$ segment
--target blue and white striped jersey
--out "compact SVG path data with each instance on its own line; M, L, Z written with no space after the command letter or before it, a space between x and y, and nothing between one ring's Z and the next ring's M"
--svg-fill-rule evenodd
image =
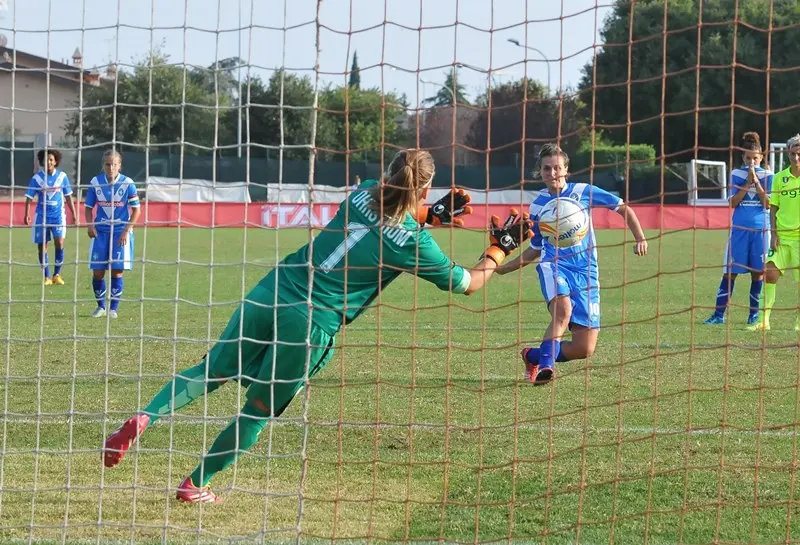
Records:
M37 199L37 203L35 212L38 217L44 217L54 219L61 218L65 213L65 197L73 194L69 180L65 172L55 169L53 174L48 175L43 169L36 173L31 179L25 194L26 198L31 199Z
M750 187L747 181L749 173L749 167L743 166L732 171L730 176L731 186L729 199L741 191L747 192L742 200L734 209L732 217L732 226L753 229L769 229L770 225L769 208L763 206L754 188ZM774 174L770 171L756 165L755 172L768 196L771 192Z
M541 190L535 197L530 206L530 214L534 224L534 235L531 240L531 247L542 252L540 262L557 262L559 266L563 266L576 271L597 274L597 263L596 242L591 221L591 208L608 208L616 211L623 203L622 199L600 188L584 183L567 182L564 188L559 195L552 195L547 188ZM559 197L576 200L584 207L590 217L590 224L588 232L581 242L571 248L558 248L552 244L542 235L538 225L539 213L548 202Z
M122 174L119 174L116 181L109 183L103 172L92 179L87 190L85 206L89 208L97 207L95 211L95 227L96 231L109 232L118 229L122 229L130 219L130 208L136 208L140 206L138 194L133 180Z

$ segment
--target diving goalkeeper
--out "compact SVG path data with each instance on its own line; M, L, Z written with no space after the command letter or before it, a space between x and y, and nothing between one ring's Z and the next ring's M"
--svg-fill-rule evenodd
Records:
M105 466L117 466L133 443L158 418L178 410L232 379L246 387L246 401L240 412L218 436L205 457L177 489L177 500L192 503L221 501L208 485L214 476L235 462L238 456L252 447L270 418L278 417L310 378L318 373L332 357L335 336L342 325L354 321L401 272L410 272L437 285L440 289L469 295L484 286L499 264L533 234L529 216L513 210L502 225L497 217L492 217L488 247L476 267L470 270L452 263L421 224L461 224L459 216L470 213L469 196L463 190L453 191L430 207L423 206L434 176L434 162L427 151L407 150L397 153L382 180L366 180L343 202L334 218L314 240L288 256L253 288L233 315L217 343L197 365L181 372L154 397L148 405L107 438L102 452Z

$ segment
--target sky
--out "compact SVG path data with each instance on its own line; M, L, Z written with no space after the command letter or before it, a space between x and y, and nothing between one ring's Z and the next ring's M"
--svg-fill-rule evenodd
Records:
M528 76L556 89L578 85L582 69L600 45L599 30L613 0L321 0L181 0L0 0L8 9L0 12L0 33L7 35L9 47L57 60L70 59L77 46L84 53L84 67L104 66L113 61L123 67L142 59L151 48L160 47L173 62L206 67L218 59L239 56L245 60L242 78L248 70L265 78L280 67L316 78L314 68L318 57L320 83L343 84L355 51L361 68L361 86L405 93L412 107L437 92L454 63L462 64L458 77L472 99L486 90L490 73L495 84ZM514 39L538 51L514 45L507 40Z

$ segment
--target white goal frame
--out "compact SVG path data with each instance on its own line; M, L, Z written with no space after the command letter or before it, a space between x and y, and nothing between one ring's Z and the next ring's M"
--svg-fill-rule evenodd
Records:
M785 168L784 164L786 148L786 143L770 143L769 150L768 161L770 170L774 173L781 171Z
M688 178L689 187L688 196L688 204L696 206L728 206L728 164L722 161L714 161L698 159L690 160ZM698 195L698 168L704 165L720 167L719 171L721 175L716 178L705 177L716 183L719 187L719 192L720 196L717 198L700 198Z

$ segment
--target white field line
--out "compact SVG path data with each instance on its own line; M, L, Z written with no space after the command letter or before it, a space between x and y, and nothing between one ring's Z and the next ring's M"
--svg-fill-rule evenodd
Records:
M635 426L603 427L589 426L585 428L581 426L532 424L521 423L515 426L510 423L506 425L483 425L484 430L516 429L531 432L551 432L570 435L618 434L629 435L656 435L741 436L792 437L800 434L800 422L796 431L789 424L784 428L750 429L724 428L682 428ZM106 423L110 432L121 424L125 417L103 418L79 415L72 416L45 414L35 417L30 415L6 414L0 418L9 424L26 425L92 425ZM432 432L448 430L452 432L478 430L478 426L433 424L425 423L393 423L313 421L307 425L312 428L379 429L397 429ZM175 416L177 417L164 417L154 423L153 426L196 426L200 425L223 426L230 421L231 417L214 417ZM300 419L286 418L279 418L270 423L275 426L289 426L302 427Z

